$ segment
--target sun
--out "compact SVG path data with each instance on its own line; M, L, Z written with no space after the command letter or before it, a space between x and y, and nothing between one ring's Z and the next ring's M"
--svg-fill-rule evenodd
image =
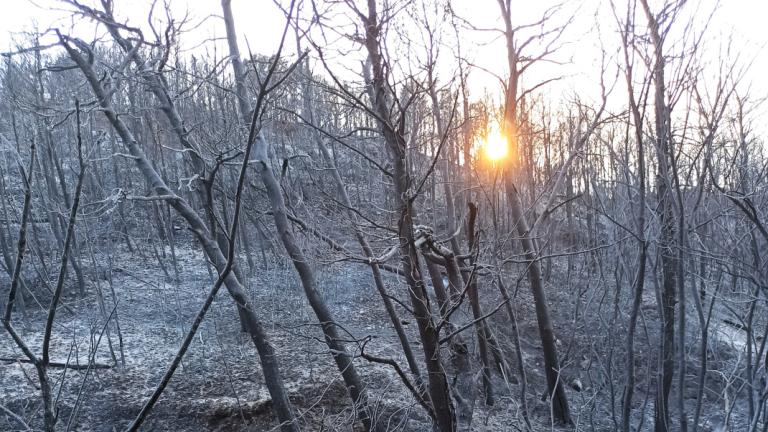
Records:
M509 145L505 137L499 131L490 131L483 143L483 146L486 157L492 161L498 161L505 158L508 154L509 150Z

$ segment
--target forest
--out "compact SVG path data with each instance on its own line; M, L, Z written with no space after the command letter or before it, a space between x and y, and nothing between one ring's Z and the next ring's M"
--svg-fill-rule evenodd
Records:
M728 20L717 1L655 0L587 0L576 2L495 0L40 0L3 3L4 8L25 7L40 16L33 31L0 30L11 41L0 49L0 430L7 431L646 431L768 432L768 157L764 78L755 72L762 54L727 34L715 34L713 22Z

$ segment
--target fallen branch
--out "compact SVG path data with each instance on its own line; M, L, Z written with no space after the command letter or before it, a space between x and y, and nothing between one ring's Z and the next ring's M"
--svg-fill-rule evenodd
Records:
M74 370L87 370L89 367L89 365L67 364L66 362L62 362L50 361L47 365L47 367L54 368L64 368ZM35 364L32 360L28 359L18 358L13 358L1 357L0 362L11 363L20 363ZM90 367L93 369L112 369L114 365L105 364L101 363L93 363Z

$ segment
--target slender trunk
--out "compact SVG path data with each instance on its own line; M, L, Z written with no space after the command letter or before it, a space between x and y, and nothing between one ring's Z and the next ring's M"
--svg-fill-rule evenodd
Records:
M516 223L521 244L528 269L528 277L532 292L544 357L545 372L554 415L559 422L566 423L571 423L571 417L567 398L560 374L560 367L553 326L542 280L538 254L535 249L523 211L522 202L517 190L508 175L506 183L506 193L512 216Z
M367 430L379 430L368 402L366 387L355 366L351 355L347 352L343 338L339 335L336 322L317 288L315 276L291 230L282 190L269 164L267 142L261 133L257 131L254 153L259 162L257 168L268 195L272 209L274 222L282 242L299 276L307 298L322 327L326 343L342 376L355 408L359 410L361 420ZM244 80L244 71L240 60L230 0L223 0L222 4L229 47L235 79L241 119L247 121L252 110L248 101L248 94Z
M643 125L641 112L635 97L632 81L632 64L630 64L628 35L630 23L628 15L625 31L622 35L626 70L625 77L629 94L630 109L634 126L634 138L637 151L638 194L636 233L638 237L638 264L633 287L633 299L627 332L626 347L626 373L625 384L622 401L622 431L631 432L631 414L635 383L635 334L644 292L648 245L645 237L646 200L645 155L643 137Z
M662 290L660 298L662 311L661 366L655 408L655 432L666 432L670 429L669 406L669 398L675 367L675 304L677 299L679 263L677 247L682 247L677 242L677 237L674 210L671 191L672 181L670 166L672 158L670 122L671 118L670 108L666 104L665 62L662 39L658 22L650 10L647 0L640 0L649 24L654 51L655 61L653 67L655 133L658 168L656 183L657 196L661 229L659 244L662 268ZM681 428L686 428L686 423L681 415Z
M316 285L316 278L306 258L298 245L290 227L285 204L280 186L266 160L260 158L258 170L270 201L275 224L282 242L299 276L307 298L320 323L324 334L325 340L343 378L352 401L360 411L361 418L367 430L378 430L374 424L373 415L369 406L365 384L355 368L352 356L348 353L342 338L338 332L336 321L319 292ZM255 154L265 158L267 154L266 143L262 137L257 137L256 150Z
M492 374L490 364L488 343L489 339L489 331L486 320L482 319L483 313L480 305L478 293L478 278L474 271L468 286L468 296L472 311L478 342L479 351L482 367L483 384L485 395L486 405L490 406L494 405L494 398L492 382ZM470 203L467 236L470 256L470 264L474 266L478 251L476 226L477 208L474 203Z
M516 164L511 159L503 174L506 195L513 225L517 229L527 266L527 272L533 296L544 359L544 364L548 387L548 393L551 398L552 412L557 420L567 424L572 422L566 394L560 376L560 368L553 326L541 276L539 256L534 240L531 235L525 216L522 200L514 179L516 173L515 168L519 168L521 164ZM520 59L515 40L515 34L508 2L498 0L504 22L509 74L505 96L503 129L512 155L522 157L519 144L518 91L520 72L518 65Z
M184 199L174 194L148 160L142 148L124 122L117 114L111 104L109 96L95 72L83 56L61 36L61 43L84 74L102 109L105 116L124 143L141 173L158 196L163 197L187 222L200 243L204 251L219 272L226 267L227 260L210 234L204 221ZM282 425L282 430L286 432L297 430L293 415L274 350L249 298L240 282L230 273L224 282L229 294L243 312L241 316L259 354L266 385L270 393L275 414Z
M395 162L396 190L399 214L398 231L400 239L400 248L402 265L422 343L428 376L429 391L434 407L439 428L443 432L451 432L456 429L454 409L450 397L450 390L446 374L442 364L438 331L429 309L429 302L418 258L418 253L414 243L412 212L410 204L406 196L405 181L406 176L404 159L397 158L400 162Z
M520 380L520 401L523 418L529 430L531 429L528 411L527 398L527 378L525 368L524 359L520 342L517 318L514 309L509 301L510 299L507 288L504 284L501 276L498 276L497 281L503 297L507 305L507 311L512 327L511 335L513 340L513 344L515 348L517 367Z
M375 256L368 240L357 222L358 218L336 163L329 150L314 128L311 134L323 158L330 168L331 174L335 184L340 201L346 208L357 240L365 257L369 259L370 267L376 288L381 298L387 313L400 342L405 357L412 375L421 391L424 387L423 379L411 346L402 324L398 316L383 279L379 265L373 260ZM309 96L310 88L305 85L304 92L304 111L308 121L313 122L314 118ZM305 71L309 73L308 67Z
M394 183L394 201L398 217L398 229L399 243L402 265L423 347L428 379L429 391L434 407L437 425L442 432L453 432L456 428L456 420L448 382L441 358L438 330L429 309L429 302L425 287L413 231L413 223L415 215L410 194L410 178L407 165L407 148L405 137L390 121L390 108L388 102L391 96L387 89L387 79L380 50L380 26L374 0L368 0L368 16L364 18L365 30L365 42L372 72L369 87L373 109L378 115L378 126L383 135L389 151Z
M443 192L445 196L446 210L447 232L451 236L450 243L454 254L458 255L459 251L458 241L453 234L456 230L456 219L453 193L452 189L450 167L448 156L449 151L442 151L441 164ZM429 65L429 71L430 79L429 94L432 104L432 108L438 139L441 140L446 139L445 135L446 131L441 112L436 90L436 83L433 77L433 65Z

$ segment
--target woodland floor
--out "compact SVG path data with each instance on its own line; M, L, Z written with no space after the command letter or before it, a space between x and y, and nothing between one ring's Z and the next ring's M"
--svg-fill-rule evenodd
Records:
M52 369L60 430L121 431L129 424L156 386L179 345L212 282L201 252L190 247L177 250L181 281L174 283L165 280L154 258L121 252L114 260L113 284L117 305L109 331L98 343L96 363L112 365L110 342L119 363L110 369L74 370ZM179 369L142 429L157 431L267 431L276 428L254 346L240 332L232 300L223 288ZM285 382L300 417L302 430L350 431L353 415L346 394L291 265L272 262L266 270L262 264L250 279L251 292L278 353ZM597 289L586 290L583 283L569 281L569 290L548 290L556 325L566 384L578 378L584 387L581 393L568 389L577 430L614 430L613 416L619 414L621 389L614 389L616 400L610 400L610 384L603 382L607 373L621 375L623 371L607 371L610 341L594 339L594 326L609 326L613 307L609 298L601 298ZM338 321L355 339L372 338L365 351L405 363L367 268L359 264L331 263L316 267L320 287ZM90 279L88 296L81 300L75 294L66 295L66 306L56 317L51 360L86 365L114 303L106 280L98 281L105 296L105 313L99 312L96 281ZM423 412L405 390L392 368L355 360L369 387L369 392L381 422L394 431L427 431L431 429ZM520 281L515 306L528 380L528 403L534 430L550 430L549 404L540 397L545 387L538 333L527 281ZM0 361L0 398L3 406L25 419L32 427L40 427L40 402L33 365ZM522 431L519 385L495 377L497 404L485 407L479 386L472 427L476 431ZM645 409L643 430L652 426L652 400L646 398L648 360L647 338L642 327L638 333L636 416ZM26 321L17 312L14 322L28 344L39 350L45 313L40 307L30 307ZM506 314L502 308L491 318L513 371L517 371ZM5 332L0 332L0 358L23 357ZM703 425L706 431L716 416L718 383L714 382ZM488 283L481 288L487 312L499 303L497 290ZM0 430L23 430L18 422L0 412ZM388 285L396 297L406 300L403 284L388 275ZM645 320L656 323L653 297L644 304ZM400 310L418 354L415 324ZM125 364L121 365L114 317L120 326ZM618 327L613 345L619 350L623 349L624 335ZM656 324L646 327L653 341ZM516 289L515 279L508 281L510 291Z

